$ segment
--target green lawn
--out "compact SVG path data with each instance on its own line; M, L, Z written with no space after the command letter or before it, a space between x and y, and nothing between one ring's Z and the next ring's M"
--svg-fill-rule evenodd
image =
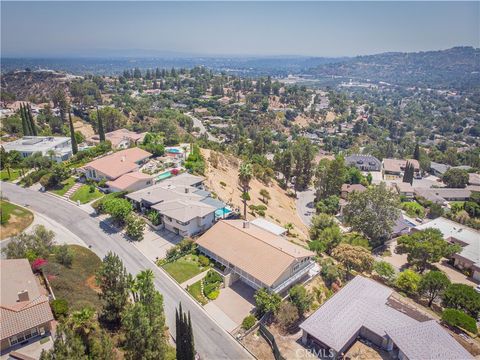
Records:
M199 280L199 281L193 284L188 287L188 291L200 304L205 305L208 301L205 297L202 292L201 285L202 280Z
M19 178L21 174L19 169L10 169L10 178L6 169L0 171L0 180L3 181L13 181Z
M75 183L75 178L71 177L61 182L60 186L54 189L48 190L60 196L63 196Z
M0 239L7 238L19 234L31 224L33 220L33 214L28 210L11 203L4 200L0 200L0 209L2 220L6 222L0 226Z
M177 260L163 265L162 267L180 284L200 273L205 269L200 266L197 260L197 255L187 255L182 257Z
M70 268L64 266L56 262L54 254L51 256L45 268L45 273L51 285L56 298L67 300L70 311L74 310L78 310L86 306L94 307L97 311L101 309L101 303L98 296L99 290L96 284L95 275L101 264L101 259L89 249L76 245L69 246L74 255L72 264Z
M103 194L96 188L92 193L90 190L90 186L88 185L83 185L71 196L70 200L75 201L80 201L80 203L84 204L96 199L102 196Z

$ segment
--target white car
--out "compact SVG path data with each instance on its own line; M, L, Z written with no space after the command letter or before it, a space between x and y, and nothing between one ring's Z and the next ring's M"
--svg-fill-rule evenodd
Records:
M480 293L480 284L475 287L475 291L478 293Z

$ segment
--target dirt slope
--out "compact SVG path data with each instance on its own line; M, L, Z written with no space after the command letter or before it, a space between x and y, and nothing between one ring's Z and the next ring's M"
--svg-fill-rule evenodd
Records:
M238 185L238 172L239 160L233 156L229 155L225 155L208 149L202 149L202 154L206 160L206 186L218 196L223 201L239 209L243 212L243 205L240 197L241 191ZM266 188L270 194L271 198L268 202L265 219L282 226L289 222L295 225L292 233L296 234L301 242L307 239L308 230L299 217L298 218L294 199L286 195L285 191L273 182L268 186L254 178L250 183L251 189L249 193L251 198L247 205L253 204L258 205L263 204L260 199L260 190ZM211 157L211 153L217 154L218 160L218 164L215 169L212 165L212 160L215 156ZM254 218L251 214L247 214L248 219Z

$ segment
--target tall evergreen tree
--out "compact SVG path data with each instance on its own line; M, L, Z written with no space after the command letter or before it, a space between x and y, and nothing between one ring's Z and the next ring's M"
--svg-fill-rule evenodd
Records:
M413 184L414 172L414 167L412 163L408 162L407 162L405 167L404 174L402 182Z
M29 136L30 134L30 132L27 120L26 118L23 104L20 104L20 114L22 121L22 127L23 135L25 136Z
M36 136L38 135L37 129L35 123L32 113L30 105L27 105L28 123L29 121L31 131L31 135Z
M195 356L194 340L192 326L190 312L187 314L183 312L182 307L180 302L179 307L176 311L176 360L193 360Z
M103 121L100 115L100 113L97 105L97 112L98 130L100 142L104 142L105 140L105 134L103 125Z
M71 139L72 153L75 154L78 152L78 144L77 144L75 136L75 132L71 115L71 111L69 111L69 121L70 133Z
M418 161L420 158L420 153L419 144L416 144L413 156L414 159Z

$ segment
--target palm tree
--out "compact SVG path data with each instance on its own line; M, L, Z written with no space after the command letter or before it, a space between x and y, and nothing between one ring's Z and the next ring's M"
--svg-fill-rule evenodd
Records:
M244 218L246 221L247 206L247 202L249 198L248 192L249 188L249 184L253 176L252 167L250 163L245 163L245 162L240 165L239 172L239 183L242 189L242 199L244 206Z
M73 330L81 337L83 342L85 346L88 346L90 337L97 329L97 323L95 317L95 311L89 307L85 307L80 310L73 312L67 322L72 330Z

